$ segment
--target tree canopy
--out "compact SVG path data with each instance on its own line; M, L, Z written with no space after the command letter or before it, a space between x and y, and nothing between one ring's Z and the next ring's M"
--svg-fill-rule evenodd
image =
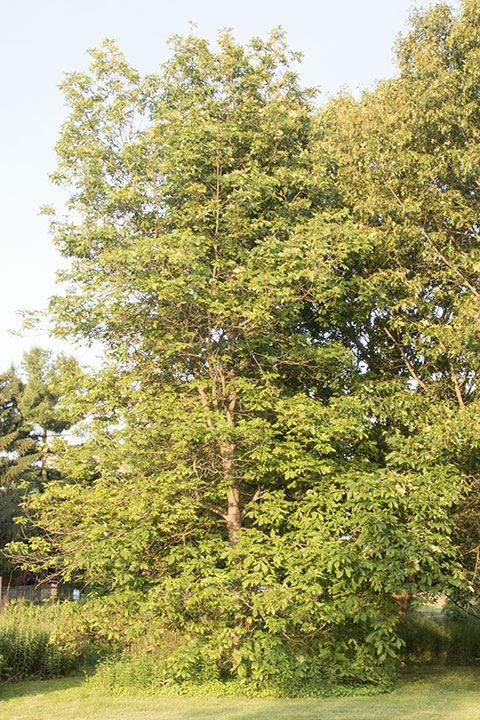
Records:
M282 31L240 46L229 32L220 33L216 47L195 36L173 38L171 58L156 75L140 76L110 40L92 52L89 71L68 74L62 87L70 110L57 146L58 168L53 179L69 192L67 221L52 217L53 238L71 266L61 275L66 287L50 306L58 334L103 343L106 361L87 392L75 400L85 443L63 447L64 477L28 500L28 509L42 533L9 550L29 568L83 583L99 597L91 603L96 631L127 644L139 640L149 625L152 647L170 632L182 632L182 646L172 655L170 672L177 677L232 677L289 692L316 688L328 681L382 682L398 655L398 605L415 596L470 589L475 576L476 499L479 252L477 159L480 3L470 0L456 16L443 4L413 18L411 31L398 44L399 75L356 100L344 95L318 109L313 91L302 89Z

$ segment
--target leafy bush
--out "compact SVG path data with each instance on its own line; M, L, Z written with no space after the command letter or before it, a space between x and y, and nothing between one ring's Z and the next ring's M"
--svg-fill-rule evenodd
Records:
M437 498L435 517L430 521L432 498L441 485L437 474L412 474L408 479L393 472L374 477L361 471L318 479L315 489L302 490L294 503L286 491L264 492L261 499L245 509L244 518L251 525L240 532L235 546L227 538L197 530L200 536L191 544L175 541L162 545L168 531L158 531L159 495L158 484L146 493L137 486L134 501L142 504L142 522L150 528L141 530L127 499L115 503L121 519L121 534L102 532L102 545L89 560L102 576L110 566L109 583L115 577L116 586L86 601L74 622L69 622L61 640L66 647L89 638L112 642L119 651L150 652L164 657L166 678L172 683L202 682L238 682L245 686L273 689L283 695L316 694L335 684L346 688L384 685L389 682L402 644L397 635L398 607L391 594L401 591L428 591L460 580L452 549L442 539L449 527L448 511L453 497ZM93 497L82 495L83 516L91 518L86 531L97 527L87 506ZM165 650L163 634L178 633L180 645ZM148 567L153 582L133 572L139 566ZM102 494L103 502L90 507L94 514L110 500ZM144 540L152 543L146 560ZM134 537L129 535L128 522L132 523Z
M109 692L120 693L136 690L154 694L216 696L239 695L257 697L299 697L329 695L374 694L387 690L391 685L393 662L388 667L383 659L379 662L361 643L352 651L351 643L345 641L345 648L340 651L340 637L336 645L326 641L322 649L314 642L300 647L259 631L251 638L247 637L232 650L231 637L219 631L206 638L176 639L176 643L170 635L166 641L148 650L137 645L137 649L112 657L101 663L91 681L96 687Z
M155 695L224 696L263 697L297 697L318 696L375 695L390 690L390 683L385 680L376 684L354 684L336 683L322 672L318 673L312 672L312 667L306 667L302 677L297 673L296 677L288 676L286 683L272 682L260 685L249 679L241 680L231 677L222 677L215 662L198 646L180 651L167 658L157 654L126 654L116 659L111 658L103 662L89 681L94 687L104 692L119 694L138 692Z
M375 660L362 648L355 662L353 654L348 655L347 638L343 654L340 650L341 638L337 638L338 646L331 644L313 653L313 647L301 653L271 637L259 633L253 643L245 642L237 651L238 666L233 669L222 663L222 650L219 637L188 642L177 640L177 647L172 642L163 648L124 653L120 656L110 658L99 665L97 672L90 681L96 687L114 694L136 691L149 694L208 696L296 697L336 695L372 695L387 691L392 685L393 672L387 673L384 665L375 669ZM480 620L460 611L453 615L447 612L431 615L412 610L401 624L400 632L404 645L403 654L408 664L443 664L470 665L480 660ZM352 637L352 629L346 629L346 637Z
M92 661L94 656L92 648L87 647L72 649L65 648L55 642L55 631L66 622L70 608L57 603L49 603L38 605L21 602L8 604L0 613L0 678L6 680L35 676L45 678L67 675L75 669Z

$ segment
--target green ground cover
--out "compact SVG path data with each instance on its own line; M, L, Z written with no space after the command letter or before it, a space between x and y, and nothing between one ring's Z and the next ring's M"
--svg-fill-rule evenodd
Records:
M51 681L36 681L5 685L0 688L0 717L14 720L237 720L391 720L480 720L480 670L462 668L453 670L430 670L408 675L401 680L394 692L382 696L295 700L229 698L225 699L148 697L136 695L112 697L100 694L79 679L66 679Z

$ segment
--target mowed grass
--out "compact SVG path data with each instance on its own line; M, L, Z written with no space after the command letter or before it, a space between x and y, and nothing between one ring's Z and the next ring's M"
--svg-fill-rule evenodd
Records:
M148 697L140 696L111 697L99 694L79 679L67 679L51 681L34 681L2 686L0 690L0 718L10 720L374 720L480 720L480 670L469 669L425 671L419 676L404 677L393 692L382 696L295 700L229 698L225 699Z

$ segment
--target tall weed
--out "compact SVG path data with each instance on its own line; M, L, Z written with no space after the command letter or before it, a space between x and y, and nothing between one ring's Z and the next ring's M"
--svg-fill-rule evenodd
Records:
M89 647L78 650L67 649L56 644L54 640L55 631L65 622L67 615L61 603L45 603L40 605L24 602L12 602L0 609L0 679L5 680L33 677L49 678L67 675L75 669L86 665L92 658L93 653Z

